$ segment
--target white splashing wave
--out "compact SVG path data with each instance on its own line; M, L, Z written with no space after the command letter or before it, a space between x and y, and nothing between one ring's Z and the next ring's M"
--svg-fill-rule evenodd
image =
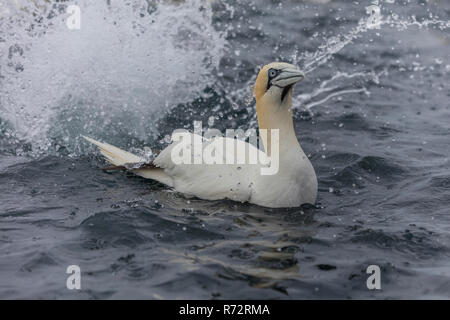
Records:
M115 134L104 130L115 121L122 131L142 140L155 133L152 124L165 110L180 103L188 102L202 93L203 89L213 81L212 73L218 65L226 44L225 35L212 26L212 11L207 1L196 0L179 3L159 3L151 13L147 12L148 3L142 0L114 1L94 1L82 0L77 2L81 9L81 30L69 30L66 25L65 4L57 3L35 9L44 17L40 21L27 10L18 8L8 17L0 18L0 118L9 122L18 138L30 142L35 151L45 152L51 144L50 136L57 133L65 136L62 141L76 140L80 134L92 133L99 137ZM61 11L48 20L50 10L47 6L53 6L53 11Z

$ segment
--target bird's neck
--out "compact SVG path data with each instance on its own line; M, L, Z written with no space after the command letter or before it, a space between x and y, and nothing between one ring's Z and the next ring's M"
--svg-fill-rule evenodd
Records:
M274 143L278 143L280 156L287 153L287 151L302 151L301 147L296 136L294 128L292 112L292 90L282 102L278 103L278 101L272 101L269 99L257 101L257 106L258 124L265 151L267 155L271 156L272 150L276 150L272 144ZM273 139L272 130L274 129L278 129L279 140L278 142ZM266 134L261 134L261 129L265 129Z

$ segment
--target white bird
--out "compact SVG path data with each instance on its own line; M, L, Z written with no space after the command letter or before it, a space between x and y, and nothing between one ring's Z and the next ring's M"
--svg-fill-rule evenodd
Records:
M87 137L83 137L99 147L102 153L110 163L128 170L142 177L152 179L164 184L187 196L208 200L229 199L242 202L247 202L266 207L296 207L306 203L315 204L318 184L314 169L301 147L295 134L292 113L292 99L293 85L304 78L304 74L295 66L287 63L275 62L263 67L259 72L254 89L255 95L259 130L264 129L268 132L267 136L261 135L265 152L242 140L218 137L212 140L226 146L230 141L240 147L245 147L246 152L256 152L262 164L217 164L190 164L174 161L173 152L177 143L173 142L167 147L150 163L143 164L145 159L108 144L99 142ZM261 168L269 168L272 160L271 155L278 150L278 171L274 174L262 174ZM223 153L217 148L214 152L226 162L226 156L235 152L227 147ZM203 139L201 143L201 151L211 147L212 142ZM279 140L275 140L276 146L270 137L273 129L278 129ZM189 158L194 159L194 143L192 143L191 153ZM190 133L190 139L199 138L200 136Z

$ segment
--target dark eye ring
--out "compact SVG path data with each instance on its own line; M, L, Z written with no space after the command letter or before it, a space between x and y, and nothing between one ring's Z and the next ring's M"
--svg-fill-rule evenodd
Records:
M270 69L268 75L269 73L269 78L272 78L276 76L277 74L277 70L273 69Z

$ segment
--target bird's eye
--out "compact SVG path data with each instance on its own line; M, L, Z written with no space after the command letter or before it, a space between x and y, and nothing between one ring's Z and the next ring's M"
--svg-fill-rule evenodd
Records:
M269 77L270 78L274 78L277 74L277 70L273 69L269 69L268 73Z

